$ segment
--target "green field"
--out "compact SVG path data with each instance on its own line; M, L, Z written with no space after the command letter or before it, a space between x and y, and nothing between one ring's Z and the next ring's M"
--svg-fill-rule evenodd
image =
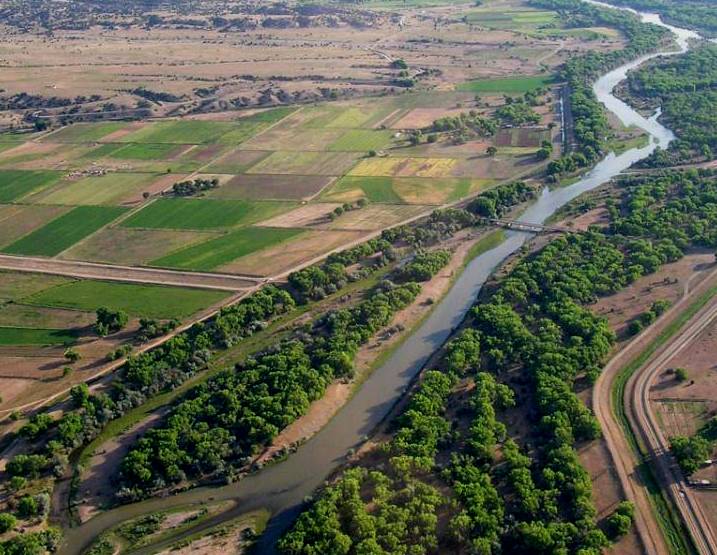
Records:
M31 171L33 170L0 170L0 202L10 202L18 199L30 193L47 187L60 179L62 173L57 171L43 170Z
M0 344L5 346L14 345L52 346L57 345L69 345L75 343L77 338L77 334L71 330L55 329L42 329L30 328L8 327L0 327Z
M218 302L229 294L228 292L156 285L145 285L89 280L79 280L46 289L23 299L23 303L31 305L93 311L100 307L106 307L116 310L123 310L133 316L140 317L166 319L187 317Z
M119 207L80 206L53 220L44 226L34 231L3 249L3 252L14 254L31 255L54 256L106 225L123 213L127 209Z
M391 144L392 131L388 130L380 130L356 129L346 132L329 146L329 150L336 151L361 151L380 150Z
M354 191L359 190L365 198L372 202L383 203L403 203L402 198L394 191L393 184L393 178L384 176L370 177L358 177L346 176L340 180L328 191L321 197L327 200L335 199L339 201L349 201L355 195Z
M496 29L514 29L536 28L557 22L559 16L556 12L550 11L526 10L513 11L504 9L499 11L492 9L490 10L477 10L467 15L467 22L489 28Z
M67 184L48 193L32 200L42 204L73 205L109 205L116 204L135 194L139 195L142 189L153 181L158 175L149 173L125 173L117 172L99 176L87 177Z
M155 229L194 229L198 230L233 227L253 223L274 215L293 206L293 203L277 202L253 202L238 200L193 199L172 198L156 200L123 222L123 227L129 227Z
M321 196L322 200L338 202L353 202L363 197L374 203L409 204L443 204L461 199L484 188L493 182L489 179L447 178L406 178L382 176L346 176L341 179L332 187Z
M252 253L287 240L303 232L297 229L257 228L250 227L238 230L215 239L176 252L156 260L152 264L156 266L185 269L204 270L211 270Z
M116 159L158 160L166 159L182 148L176 145L163 143L165 144L130 144L121 146L110 153L109 156Z
M36 274L23 272L5 271L0 271L0 302L5 303L8 301L16 301L45 289L70 282L72 278L57 276L46 274Z
M47 136L48 137L42 139L47 142L87 143L91 142L95 142L112 133L122 129L127 126L127 122L106 122L104 123L76 124L62 128L58 131Z
M235 129L236 125L229 122L221 122L190 120L170 120L151 123L140 129L121 138L118 142L127 143L143 143L158 144L162 143L173 144L202 144L215 142L223 135Z
M456 90L474 93L523 93L547 85L552 82L552 76L525 76L527 77L487 79L471 81L457 85Z

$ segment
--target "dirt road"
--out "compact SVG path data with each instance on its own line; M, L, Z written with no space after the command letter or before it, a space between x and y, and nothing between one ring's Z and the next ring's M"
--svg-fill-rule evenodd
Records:
M99 279L135 283L144 283L232 291L236 291L249 288L264 280L252 277L226 274L192 272L94 263L0 254L0 269L44 273L89 279Z
M630 426L650 457L658 481L679 512L699 551L706 554L717 554L717 545L714 534L669 452L669 444L660 429L649 404L650 387L665 363L688 345L717 315L717 300L713 299L693 316L680 332L659 348L628 380L624 395L625 410ZM638 468L640 464L615 414L612 399L612 391L620 371L637 356L685 310L717 281L717 270L713 270L710 275L691 291L686 291L685 296L653 326L638 336L609 362L598 380L593 391L593 410L600 423L626 497L636 505L635 523L646 553L659 555L671 553L654 513L649 494L640 478Z

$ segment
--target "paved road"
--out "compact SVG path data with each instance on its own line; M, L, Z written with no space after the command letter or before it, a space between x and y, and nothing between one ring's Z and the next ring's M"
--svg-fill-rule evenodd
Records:
M626 385L624 402L627 418L638 439L649 455L658 480L679 512L700 553L717 555L717 543L714 532L669 451L669 443L662 432L650 407L649 394L652 384L667 362L692 342L717 316L717 300L713 300L704 307L667 343L659 348L642 367L636 370ZM654 516L650 497L638 474L638 460L613 411L612 394L615 379L627 363L642 352L656 336L660 333L696 299L714 284L717 274L716 269L692 291L686 291L683 297L658 323L641 334L607 364L593 391L593 409L601 425L626 497L636 504L636 526L645 551L651 555L669 555L671 551Z

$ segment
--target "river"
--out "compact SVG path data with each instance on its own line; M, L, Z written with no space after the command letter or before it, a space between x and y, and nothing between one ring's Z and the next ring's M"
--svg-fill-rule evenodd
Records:
M155 499L106 511L78 527L67 530L60 555L79 555L102 532L122 522L146 513L210 501L234 500L234 507L171 539L175 541L255 509L267 508L274 514L260 542L258 553L273 554L272 545L300 511L303 500L314 492L345 459L346 454L359 446L386 416L433 353L443 344L471 307L482 286L498 265L524 244L531 234L509 231L501 244L472 260L449 291L418 329L401 345L383 365L376 369L350 400L326 426L285 460L233 484L214 488L199 488L164 499ZM603 75L593 86L598 99L626 125L634 125L646 131L650 137L649 144L617 155L610 153L578 181L568 186L546 189L523 213L520 220L538 224L543 223L561 207L581 194L605 183L654 151L656 147L666 148L674 138L673 133L657 121L658 114L646 119L612 94L616 85L624 79L628 71L658 55L684 52L689 48L688 39L699 37L696 33L664 24L658 15L639 13L642 19L669 29L674 33L679 49L643 56ZM605 3L590 3L613 8ZM152 552L149 548L136 553Z

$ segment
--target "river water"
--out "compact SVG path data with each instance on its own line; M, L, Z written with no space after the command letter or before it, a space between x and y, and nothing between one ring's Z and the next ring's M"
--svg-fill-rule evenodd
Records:
M210 501L233 500L235 506L172 539L173 541L208 528L252 510L267 507L273 516L259 546L258 553L273 554L273 544L301 509L302 501L314 492L345 459L346 454L359 446L389 412L433 353L443 344L471 307L483 284L499 265L526 242L531 234L509 231L501 244L472 260L450 290L421 325L392 355L382 366L376 369L351 399L325 427L285 460L233 484L215 488L198 488L175 496L123 506L100 514L79 527L66 530L61 555L79 555L102 532L124 521L146 513ZM547 189L523 213L520 220L538 224L543 223L561 207L581 194L605 183L654 151L656 147L666 148L674 138L673 133L657 121L657 114L647 119L611 94L616 85L624 79L628 71L661 54L672 54L688 50L688 39L699 37L696 33L664 24L657 15L639 13L642 19L670 29L675 35L679 49L644 56L605 74L593 86L598 99L626 125L634 125L649 133L650 141L647 146L631 149L619 155L609 154L577 182L569 186ZM612 6L598 2L590 2L607 8Z

